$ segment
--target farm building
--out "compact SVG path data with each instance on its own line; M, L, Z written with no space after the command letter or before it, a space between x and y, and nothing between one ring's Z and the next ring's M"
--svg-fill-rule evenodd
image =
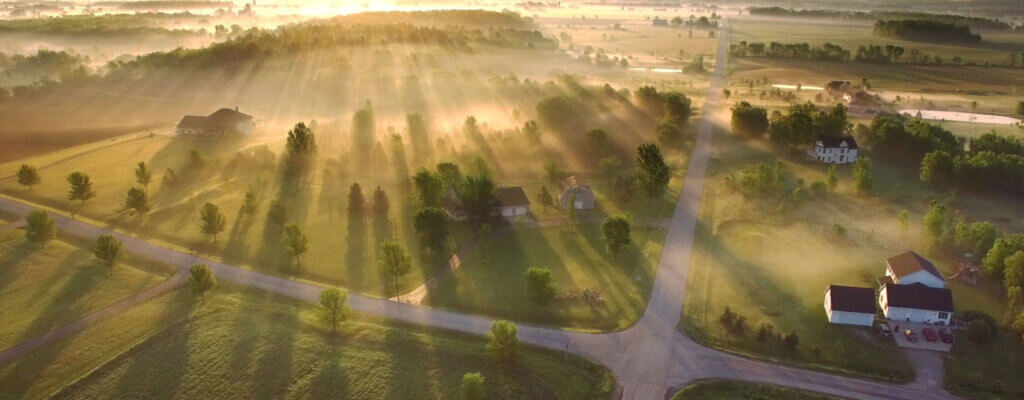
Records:
M878 114L880 107L880 103L871 95L864 90L850 92L843 95L843 99L850 115L862 117L873 117Z
M872 326L876 314L875 299L875 292L872 288L853 287L837 285L830 285L825 294L824 307L830 323L863 326Z
M575 201L575 208L582 210L595 208L595 196L589 184L580 184L574 175L567 178L562 182L561 191L559 198L559 207L563 209L569 208L570 202Z
M185 115L176 127L176 134L181 135L206 136L219 136L235 134L248 134L252 132L255 127L253 116L240 112L236 109L222 108L206 116Z
M809 150L807 155L808 159L822 163L837 164L846 164L856 162L858 147L856 141L851 137L834 137L820 136L815 142L813 149Z
M952 294L950 289L930 287L920 283L906 284L884 283L879 294L879 305L887 319L891 320L944 325L948 324L954 311Z

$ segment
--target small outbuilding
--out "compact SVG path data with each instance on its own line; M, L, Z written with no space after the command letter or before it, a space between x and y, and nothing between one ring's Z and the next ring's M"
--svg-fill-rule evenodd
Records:
M561 189L559 196L559 207L563 209L568 209L571 202L575 201L575 208L579 210L586 210L594 208L596 201L595 196L589 184L582 184L578 182L575 175L571 175L562 182Z
M530 203L528 198L522 188L518 186L512 186L510 187L499 187L496 191L496 196L498 200L498 214L505 218L511 218L528 215Z
M838 285L830 285L825 292L824 307L829 323L872 327L876 315L875 298L875 291L870 288L854 287Z

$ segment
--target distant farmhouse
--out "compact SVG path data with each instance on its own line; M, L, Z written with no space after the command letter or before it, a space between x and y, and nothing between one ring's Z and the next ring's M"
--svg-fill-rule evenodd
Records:
M561 189L559 196L559 207L563 209L568 209L572 201L575 200L575 209L582 210L586 210L594 208L595 204L595 196L589 184L580 184L577 180L575 174L567 178L562 182Z
M880 103L869 93L862 88L854 85L847 81L830 81L825 88L826 92L834 98L841 98L846 107L850 115L861 117L873 117L880 112Z
M529 209L530 203L528 198L522 188L517 186L513 186L507 187L503 186L496 189L497 205L493 212L493 215L511 219L517 217L529 215ZM458 192L455 187L450 187L446 193L442 206L448 215L455 221L463 221L467 219L468 215L459 197Z
M856 162L858 147L856 141L851 137L837 137L819 136L815 142L813 149L809 150L807 155L810 160L822 163L839 164L846 164Z
M887 259L885 275L879 279L880 288L877 295L877 303L886 319L895 322L907 322L942 325L949 325L954 309L952 292L945 287L945 280L935 266L931 262L912 251L909 251ZM865 288L830 285L825 293L824 306L830 323L866 326L872 326L875 317L874 289Z
M254 118L247 114L240 112L236 109L222 108L206 116L185 115L176 127L176 134L186 136L221 136L243 134L250 134L255 127Z

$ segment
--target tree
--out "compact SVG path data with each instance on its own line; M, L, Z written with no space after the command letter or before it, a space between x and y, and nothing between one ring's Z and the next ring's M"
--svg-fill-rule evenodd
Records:
M53 222L48 213L40 210L35 210L26 215L26 239L42 246L56 237L56 230Z
M85 201L94 197L96 193L93 189L91 178L87 174L80 172L74 172L65 177L70 186L70 189L68 195L69 200L80 200L84 206Z
M332 333L335 333L340 324L346 321L350 316L352 311L347 300L347 292L337 288L332 287L324 289L319 293L317 301L317 313L322 323L330 327Z
M152 172L144 161L139 161L134 172L136 178L136 182L143 186L143 187L148 194L148 186L152 179Z
M900 211L897 218L899 223L904 229L908 227L909 227L909 214L908 210L905 209Z
M1024 118L1024 101L1019 101L1016 106L1015 112L1018 117Z
M207 292L217 285L217 281L207 265L197 263L190 266L189 273L188 282L194 292L204 297Z
M940 186L945 186L953 183L956 177L955 166L955 159L951 153L944 151L934 151L925 155L921 163L920 170L920 179L930 184Z
M34 185L41 183L41 178L37 171L35 167L26 164L22 164L19 169L17 173L17 180L20 185L29 187L29 190L32 190Z
M928 211L925 216L924 221L925 232L933 243L937 243L942 240L945 232L945 228L947 220L945 207L934 201L930 205Z
M490 354L505 362L511 362L517 357L520 344L517 336L517 328L513 322L506 320L497 320L492 322L488 335L487 349Z
M426 207L435 207L441 205L443 195L445 190L444 181L439 175L421 167L414 176L413 180L421 206Z
M311 129L302 122L298 122L287 134L286 145L286 151L290 160L295 161L303 160L307 159L315 153L316 149L316 144L315 135Z
M538 123L534 120L529 120L524 123L523 132L527 139L530 143L536 145L540 144L541 140L541 131Z
M350 215L361 215L365 208L365 199L362 193L360 185L358 183L354 183L350 186L350 190L348 196L348 211Z
M467 214L467 217L473 227L477 227L491 219L494 211L498 204L498 201L494 184L490 177L485 175L479 176L468 176L461 185L459 191L461 203Z
M685 124L688 120L691 114L691 100L681 93L675 92L671 92L664 95L664 111L666 120L670 121L677 125Z
M585 133L587 143L594 150L600 152L605 150L609 143L609 135L607 131L601 128L592 128Z
M428 207L418 210L414 216L414 229L417 233L424 247L437 251L442 250L447 240L450 233L449 219L444 210L436 207Z
M113 266L121 259L124 257L124 253L123 244L113 236L104 234L97 237L94 249L94 256L104 264L108 266Z
M814 116L817 112L817 108L810 102L802 104L797 104L790 107L788 113L770 122L768 130L770 140L780 145L788 145L794 147L810 143L815 139L817 130L815 126Z
M412 259L406 251L395 239L388 239L382 243L378 260L380 267L384 272L390 275L394 278L396 296L400 296L399 283L399 278L409 273L412 267Z
M241 208L241 212L247 215L252 216L257 212L258 208L258 201L257 196L253 188L250 187L245 194L245 196Z
M998 237L999 233L995 227L989 222L985 221L982 222L968 223L961 221L954 228L954 239L955 243L960 249L969 251L979 256L988 252L991 248Z
M669 167L665 164L659 145L648 143L638 146L634 170L634 176L636 181L645 192L649 198L657 198L662 196L667 188L670 177Z
M674 122L668 119L667 119L656 126L656 137L659 143L668 146L681 142L682 138L680 127Z
M765 108L755 107L744 100L731 108L732 113L731 120L731 124L734 131L745 136L756 137L761 137L768 130L769 124L767 116L767 112Z
M133 210L137 213L142 214L147 212L151 209L148 203L148 196L146 191L140 188L134 186L129 188L126 197L124 207L125 210Z
M1019 250L1004 260L1004 286L1009 289L1010 288L1024 286L1024 251Z
M377 186L373 196L373 200L372 209L373 213L377 215L387 215L390 207L389 200L386 194L380 186Z
M830 164L827 174L826 181L829 190L834 191L838 183L837 172L837 166L834 164Z
M614 156L610 156L601 159L598 163L598 169L601 175L606 178L610 178L614 177L618 175L621 168L622 161L618 157Z
M478 372L466 373L462 379L461 390L463 395L463 399L468 400L484 400L486 397L486 393L485 380L482 374Z
M226 218L216 205L208 202L201 208L200 213L201 229L203 233L211 236L215 243L217 240L217 235L225 230L226 226Z
M542 186L537 196L537 201L543 206L545 210L549 207L553 205L553 198L551 194L546 187L547 186Z
M551 271L549 269L534 267L530 267L524 274L527 286L527 291L530 299L535 305L543 307L550 303L557 292L557 288L553 282L551 275Z
M561 184L568 174L564 171L556 160L550 160L545 162L543 166L546 178L548 182L554 185L558 185Z
M445 162L437 164L437 170L443 181L446 187L453 187L458 185L462 181L463 177L459 168L456 164L448 162Z
M601 232L606 244L609 253L616 256L622 253L631 243L630 224L628 218L621 216L613 216L608 218L601 224Z
M866 194L873 192L873 183L872 164L870 159L866 157L858 157L854 164L853 170L854 176L854 186L859 193Z
M369 154L374 143L375 131L375 119L372 104L368 101L366 101L363 109L358 110L353 116L351 130L354 149L362 154Z
M297 268L300 264L300 256L308 250L308 239L299 226L295 224L287 224L284 228L282 238L282 244L288 254L295 258Z
M970 321L967 333L970 340L981 343L987 342L992 335L992 328L985 320L979 319L974 319Z
M1024 250L1024 234L1017 233L1006 235L997 239L982 261L985 271L996 277L1002 277L1005 273L1005 260L1018 251Z

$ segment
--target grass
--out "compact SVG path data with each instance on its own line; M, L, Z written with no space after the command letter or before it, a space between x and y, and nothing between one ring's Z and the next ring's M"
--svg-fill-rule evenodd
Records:
M828 396L776 386L738 381L714 380L697 382L685 387L673 396L671 400L712 399L745 400L822 400L837 399L834 397Z
M537 229L516 229L503 235L494 237L480 246L464 260L461 268L427 296L426 304L434 306L520 321L591 330L615 330L627 327L636 321L644 311L660 256L665 233L662 229L633 228L634 246L616 260L607 253L597 224L582 224L573 233L564 227ZM531 303L526 294L525 271L530 267L549 268L560 292L576 292L589 288L596 288L604 299L602 304L589 304L582 300L562 300L542 308Z
M946 360L946 388L952 392L969 398L986 399L1011 399L1024 397L1024 383L1019 378L1024 372L1024 346L1020 335L1002 328L989 343L976 343L964 337L956 342Z
M25 239L23 230L13 229L0 233L0 317L4 322L0 327L0 348L7 348L42 334L159 283L169 271L165 268L129 261L111 267L101 266L93 260L90 250L65 241L55 240L40 248Z
M564 360L561 353L525 348L516 364L503 366L486 354L484 338L364 322L347 322L335 337L318 325L311 305L258 292L222 290L202 304L180 300L181 294L169 294L147 306L166 308L151 315L165 328L57 394L56 398L174 397L179 398L355 398L422 399L457 398L463 373L480 371L487 381L489 398L516 399L545 398L574 399L609 398L610 374L591 363L575 356ZM184 322L174 322L176 316L191 314Z

